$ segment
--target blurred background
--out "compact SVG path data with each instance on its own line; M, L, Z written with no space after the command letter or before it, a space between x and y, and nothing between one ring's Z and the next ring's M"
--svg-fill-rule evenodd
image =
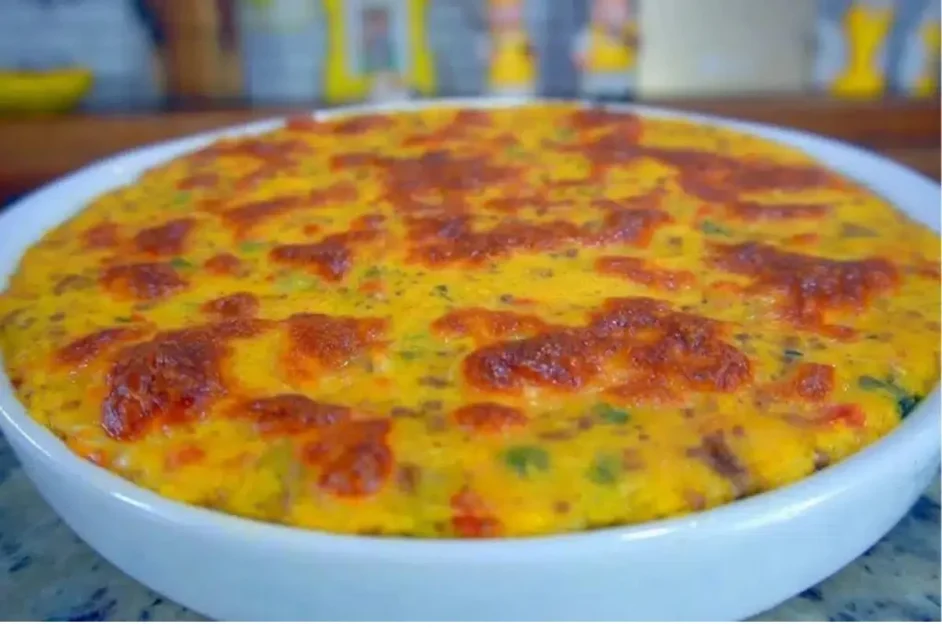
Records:
M621 99L673 96L824 93L840 98L879 98L888 94L925 98L938 94L940 2L932 0L3 0L0 15L0 111L8 115L44 111L129 111L212 104L322 104L428 96L459 96L489 94L527 94Z
M669 102L675 106L801 127L881 149L889 141L901 160L938 177L940 38L939 0L0 0L0 201L90 160L134 145L292 109L329 106L352 102L477 95L519 95Z

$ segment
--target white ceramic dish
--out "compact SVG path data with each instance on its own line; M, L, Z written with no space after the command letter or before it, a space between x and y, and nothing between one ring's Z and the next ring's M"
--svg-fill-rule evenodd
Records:
M938 388L889 436L853 457L796 484L700 514L635 526L539 539L478 541L383 539L333 535L259 523L168 501L73 455L57 438L29 418L6 377L0 377L0 426L38 490L80 537L130 576L183 605L216 619L245 620L321 619L326 620L617 620L621 619L724 620L745 618L771 607L832 574L870 547L906 513L937 472L940 454L940 397ZM143 170L224 135L264 131L280 124L272 121L153 146L108 159L55 182L17 203L0 218L0 277L9 277L26 246L100 193L131 181ZM893 162L834 141L788 130L636 107L649 115L689 118L739 129L796 146L885 196L908 214L939 231L940 187ZM466 106L491 106L495 101L451 101Z

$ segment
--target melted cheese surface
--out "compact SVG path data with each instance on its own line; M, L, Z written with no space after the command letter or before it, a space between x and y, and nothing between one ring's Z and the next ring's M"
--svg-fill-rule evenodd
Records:
M787 147L720 128L556 105L482 111L445 109L318 121L301 117L265 135L225 140L147 172L134 184L103 195L30 248L0 299L0 342L7 371L30 415L58 435L76 453L166 497L254 518L345 533L443 537L527 536L645 521L709 508L798 480L870 444L894 428L939 379L939 238L867 190Z

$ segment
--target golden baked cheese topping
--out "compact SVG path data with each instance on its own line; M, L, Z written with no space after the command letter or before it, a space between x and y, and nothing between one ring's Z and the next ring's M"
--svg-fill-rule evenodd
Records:
M787 484L848 456L892 430L939 381L939 238L870 192L790 147L707 125L557 104L486 110L431 108L424 111L317 119L301 116L266 134L225 139L148 171L132 184L104 194L29 249L0 299L0 338L6 370L28 412L81 456L172 499L259 519L343 533L443 537L523 536L575 531L660 518L701 510Z

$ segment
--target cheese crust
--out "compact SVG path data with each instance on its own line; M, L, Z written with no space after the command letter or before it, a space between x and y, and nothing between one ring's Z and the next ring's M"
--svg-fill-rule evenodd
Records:
M939 237L868 190L789 147L717 127L555 104L491 110L439 109L330 119L297 118L267 134L227 139L150 170L132 184L103 195L29 248L0 301L0 339L6 370L28 412L82 457L169 498L256 519L342 533L426 537L541 536L646 521L702 510L794 482L853 453L891 431L939 381Z

